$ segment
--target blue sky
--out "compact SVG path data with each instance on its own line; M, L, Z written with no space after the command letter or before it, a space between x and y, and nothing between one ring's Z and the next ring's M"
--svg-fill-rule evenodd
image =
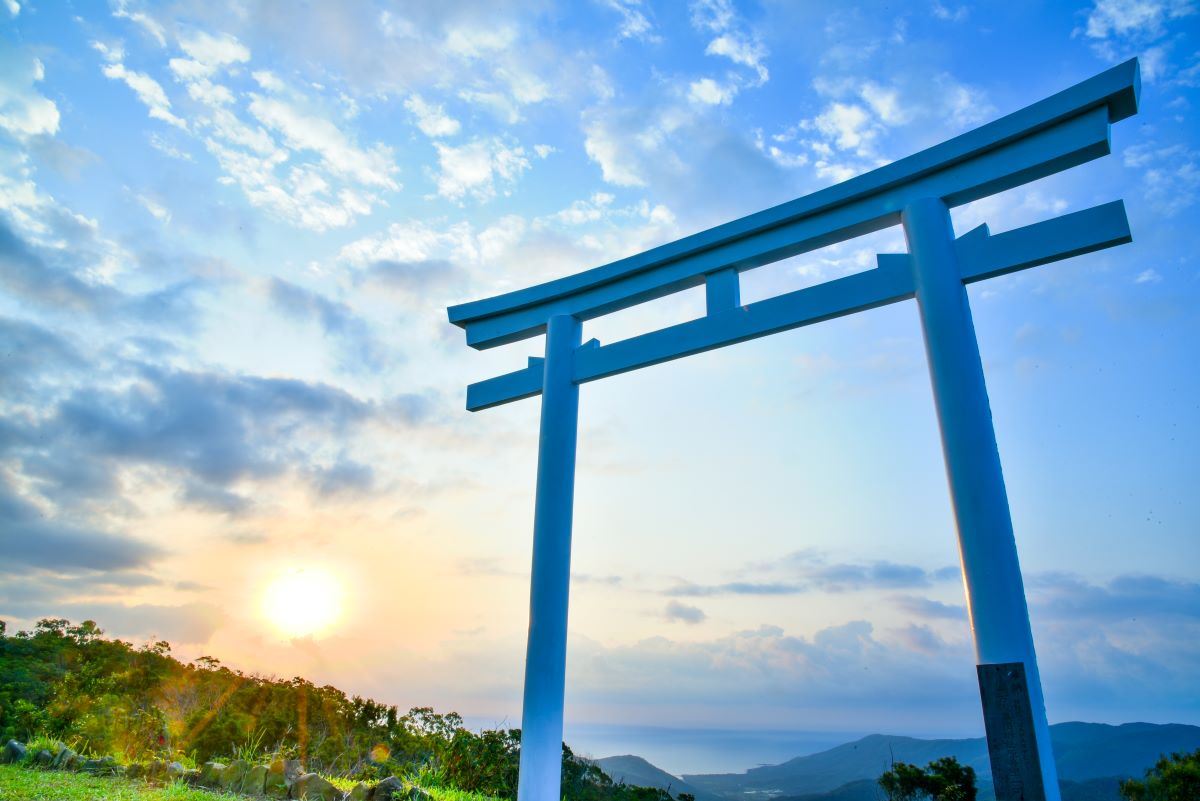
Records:
M521 366L540 340L476 354L445 319L445 306L588 268L832 184L1019 108L1135 55L1142 59L1142 112L1114 127L1112 156L954 211L959 233L986 221L995 232L1123 197L1135 243L971 287L971 295L1027 583L1051 720L1200 722L1200 380L1196 367L1200 174L1200 10L1191 2L837 4L596 2L282 3L278 2L60 3L0 2L0 538L0 614L17 627L43 616L92 617L123 638L168 637L185 658L209 653L253 671L308 676L401 705L433 704L491 721L517 720L524 640L538 401L469 414L462 410L466 383ZM916 312L909 302L588 385L583 391L567 709L571 722L959 734L982 730L951 517ZM751 300L871 267L876 253L903 249L896 229L747 273L742 297ZM299 571L335 579L339 624L307 637L284 637L259 602L274 580ZM584 325L606 342L698 314L694 291Z

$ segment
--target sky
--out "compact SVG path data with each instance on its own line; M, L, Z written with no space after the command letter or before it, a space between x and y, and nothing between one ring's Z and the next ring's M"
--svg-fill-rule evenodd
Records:
M970 292L1030 604L1050 720L1200 722L1200 263L1200 125L1200 7L1180 0L1007 3L541 2L64 2L1 0L0 31L0 615L13 631L46 616L96 620L108 633L137 642L165 637L184 660L207 654L246 671L309 678L404 707L430 705L506 726L519 723L539 400L466 413L466 384L523 366L541 338L476 353L446 318L446 306L571 274L828 186L1009 113L1136 55L1142 60L1142 111L1113 127L1112 155L953 211L959 234L985 221L996 232L1118 199L1126 201L1134 243L971 286ZM916 310L910 301L598 382L582 388L567 689L567 724L981 735L982 724L951 511ZM744 303L872 267L876 253L903 251L901 232L891 229L745 273ZM584 336L607 342L702 314L702 294L691 291L584 324Z

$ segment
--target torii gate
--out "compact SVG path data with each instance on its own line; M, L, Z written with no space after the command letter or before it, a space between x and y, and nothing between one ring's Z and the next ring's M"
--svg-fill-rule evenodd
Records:
M475 411L542 394L518 801L559 801L572 521L579 385L624 372L915 297L921 320L955 518L993 778L998 801L1059 801L1060 795L1022 579L982 367L965 284L1132 241L1123 204L1120 200L992 236L985 224L955 239L949 209L1110 154L1109 125L1137 113L1140 80L1137 60L1131 60L1028 107L938 145L824 190L602 266L527 288L449 308L449 321L465 329L468 345L482 350L546 333L545 358L530 358L527 368L469 385L466 408ZM908 254L880 254L873 269L746 305L740 303L738 273L898 224L904 226ZM581 345L581 322L704 283L708 310L701 318L605 345L593 340Z

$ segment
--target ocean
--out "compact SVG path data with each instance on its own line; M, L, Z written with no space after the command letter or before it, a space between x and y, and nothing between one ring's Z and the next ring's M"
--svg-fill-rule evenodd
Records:
M573 723L567 722L563 738L577 754L594 758L630 754L642 757L658 767L677 776L684 774L741 772L763 764L778 764L794 757L819 752L865 736L866 732L816 732L812 731L685 728ZM474 729L497 727L495 720L467 719L466 724Z

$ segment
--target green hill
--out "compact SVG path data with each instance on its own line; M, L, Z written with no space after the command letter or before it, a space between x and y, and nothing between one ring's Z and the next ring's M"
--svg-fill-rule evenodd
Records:
M768 794L781 801L874 801L868 786L896 760L921 765L948 755L973 768L979 778L980 801L988 801L992 796L986 741L982 738L932 740L877 734L815 754L798 757L778 765L758 767L739 774L684 775L683 779L704 791L730 799L759 799ZM1050 726L1064 796L1077 801L1097 801L1116 798L1114 789L1119 778L1140 777L1161 755L1200 748L1200 727L1180 724L1131 723L1119 725L1071 722Z

